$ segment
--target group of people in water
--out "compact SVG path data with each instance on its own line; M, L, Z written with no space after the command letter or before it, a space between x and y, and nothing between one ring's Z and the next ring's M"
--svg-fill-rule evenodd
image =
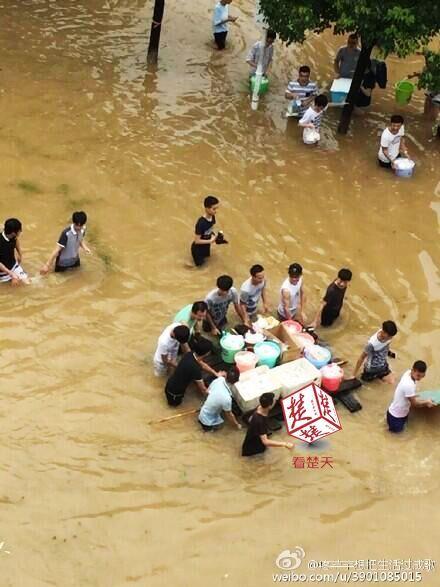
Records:
M260 309L263 315L270 312L265 271L261 264L254 264L239 289L235 287L233 277L220 274L213 289L200 299L182 308L160 335L153 360L155 375L166 378L164 390L168 406L180 406L190 384L194 384L205 399L198 416L199 423L205 431L217 430L223 423L225 418L238 429L242 427L230 388L238 381L239 373L235 367L217 371L207 362L215 347L213 340L224 332L228 324L228 309L233 305L237 322L251 330ZM343 267L327 288L311 321L307 322L306 307L307 302L302 266L296 262L288 267L287 275L280 286L277 318L281 321L294 319L313 328L331 326L340 315L348 287L352 279L352 270ZM395 356L389 347L397 332L397 326L392 320L386 320L380 329L370 337L354 367L353 377L360 376L365 383L376 379L389 383L395 383L387 358ZM411 407L434 407L433 401L416 398L416 384L426 373L427 365L422 361L416 361L411 369L403 374L386 414L389 430L396 433L403 430ZM204 199L204 214L196 221L190 255L197 267L204 265L211 254L211 247L227 242L222 233L214 230L220 200L211 194ZM242 454L247 455L263 452L267 446L285 446L292 447L290 443L277 442L268 438L267 416L274 403L273 394L263 394L258 408L249 421Z

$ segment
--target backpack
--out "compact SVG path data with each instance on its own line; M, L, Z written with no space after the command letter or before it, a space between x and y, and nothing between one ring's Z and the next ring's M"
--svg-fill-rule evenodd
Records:
M376 79L377 84L381 89L385 89L387 85L387 67L385 62L374 59L372 61L372 66Z

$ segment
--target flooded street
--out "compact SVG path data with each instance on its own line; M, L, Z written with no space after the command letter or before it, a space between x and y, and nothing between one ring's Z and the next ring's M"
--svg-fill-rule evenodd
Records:
M172 414L165 401L161 383L153 376L152 359L158 335L182 306L204 297L220 274L229 273L240 287L253 263L262 263L267 271L270 305L274 312L289 263L302 263L311 321L325 288L344 265L354 273L341 321L324 336L347 361L348 376L368 338L389 318L400 328L393 345L398 357L391 363L398 376L420 358L429 364L421 389L440 388L440 266L439 247L440 195L440 149L422 115L424 95L418 91L406 109L395 105L393 83L423 66L420 58L388 58L388 89L374 91L371 111L354 117L349 135L336 135L339 108L327 111L319 148L304 147L295 121L283 119L285 86L295 68L307 62L320 86L329 89L332 77L332 59L343 38L312 36L302 48L277 45L270 90L256 113L249 110L246 51L257 37L251 1L234 2L230 10L240 18L230 30L228 52L211 50L211 1L167 2L157 73L147 72L146 53L152 8L140 0L0 1L1 27L0 102L0 220L15 216L23 222L23 266L34 280L27 288L0 287L1 448L0 563L1 587L80 586L271 586L279 553L301 546L308 560L437 559L437 569L423 572L424 587L440 585L439 509L440 410L416 410L404 435L393 437L385 428L384 416L392 396L392 386L365 384L358 395L364 409L354 414L337 405L344 432L329 437L318 452L296 445L294 451L272 450L260 461L239 457L243 434L228 426L217 434L203 434L193 416L155 426L147 423ZM87 211L88 241L93 251L77 273L37 275L74 210ZM410 152L418 164L414 178L400 180L375 164L379 134L391 113L404 114ZM217 222L231 244L216 250L205 269L192 268L189 247L203 197L212 192L222 200ZM333 457L333 469L293 469L290 458L318 454ZM186 395L182 409L199 407L200 399L192 390Z

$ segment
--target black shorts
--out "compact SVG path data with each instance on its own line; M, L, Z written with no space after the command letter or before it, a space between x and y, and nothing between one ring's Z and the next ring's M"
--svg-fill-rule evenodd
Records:
M197 245L192 242L191 248L191 252L194 262L196 266L200 266L204 264L206 258L210 256L210 245Z
M361 379L366 382L368 382L372 381L376 379L381 379L391 373L391 371L389 368L388 363L387 365L383 367L383 369L376 371L364 371L361 376Z
M387 412L387 422L389 429L390 432L397 433L402 432L406 423L408 419L408 416L402 417L394 417L388 410Z
M214 36L215 42L219 50L220 49L221 50L225 48L225 43L227 35L227 32L221 32L219 33L214 33Z
M379 166L383 167L384 168L392 168L392 164L389 160L389 162L385 162L381 161L378 157L378 162ZM395 158L399 158L401 156L399 155Z
M326 306L323 310L321 316L321 326L327 327L332 325L335 320L339 317L340 311L335 309L329 308Z
M167 401L169 406L175 407L179 406L182 402L184 397L184 395L180 394L176 394L174 393L168 389L168 383L165 388L165 393Z
M62 272L79 267L80 265L80 259L78 258L74 264L66 267L58 265L56 262L54 270L56 272Z

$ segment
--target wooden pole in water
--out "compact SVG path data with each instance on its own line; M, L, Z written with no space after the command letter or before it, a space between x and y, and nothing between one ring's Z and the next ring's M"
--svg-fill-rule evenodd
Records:
M151 65L157 65L160 38L161 32L161 28L165 4L165 0L155 0L152 21L150 32L150 37L147 55L147 63Z
M153 420L148 422L148 425L163 423L164 422L173 420L178 419L185 416L195 414L199 412L199 411L198 407L197 409L193 409L177 414L157 420Z

